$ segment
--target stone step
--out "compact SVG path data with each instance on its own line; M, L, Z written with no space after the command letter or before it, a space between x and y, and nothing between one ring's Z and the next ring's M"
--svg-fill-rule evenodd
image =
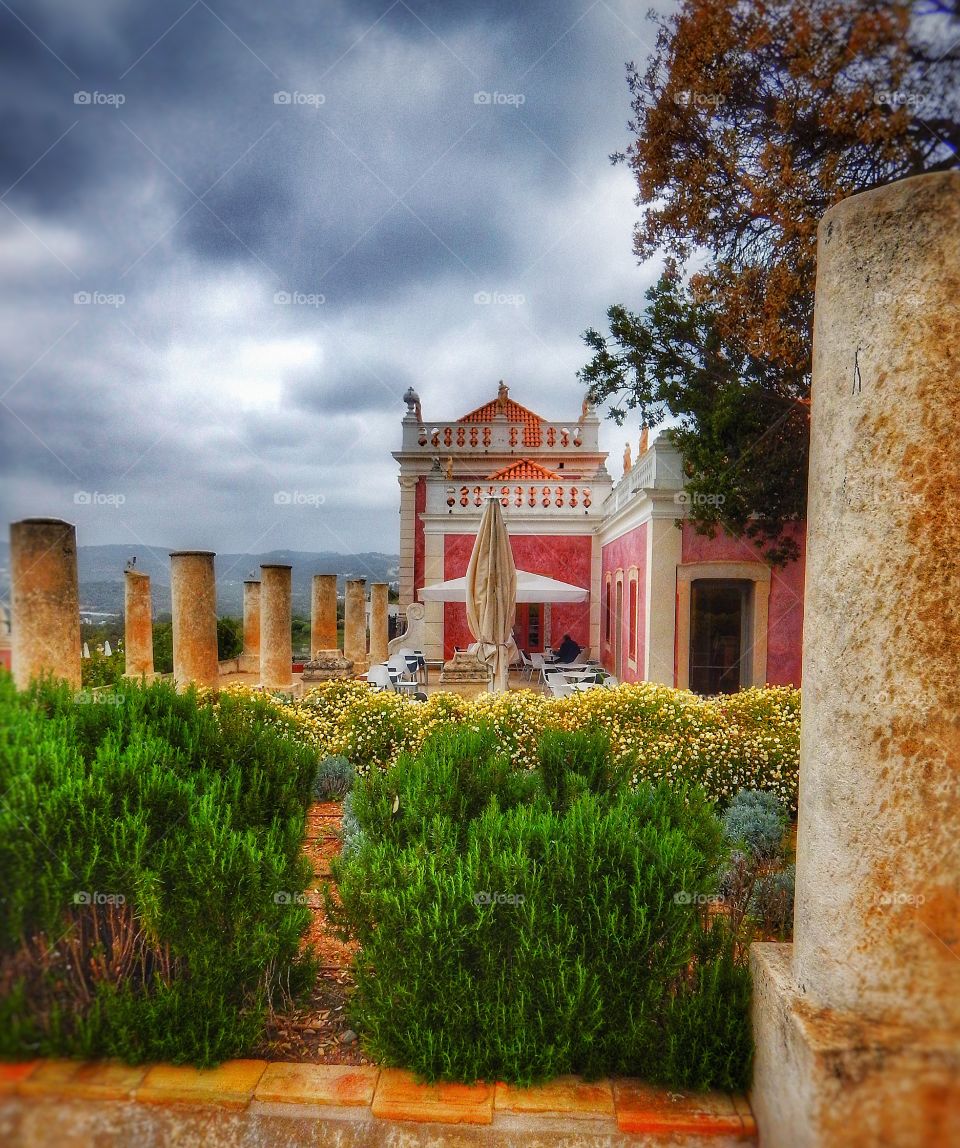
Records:
M202 1143L213 1148L255 1148L317 1146L458 1145L497 1148L535 1144L540 1148L573 1148L581 1144L597 1148L672 1145L676 1148L718 1148L757 1143L756 1126L745 1098L718 1093L700 1094L669 1092L629 1079L586 1081L566 1076L529 1089L502 1084L425 1084L403 1069L235 1060L209 1070L169 1065L139 1066L59 1060L39 1060L21 1064L0 1064L0 1142L7 1148L125 1148L130 1144Z

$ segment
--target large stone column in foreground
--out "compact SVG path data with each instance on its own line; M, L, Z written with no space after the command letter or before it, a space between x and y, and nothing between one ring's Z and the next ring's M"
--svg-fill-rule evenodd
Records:
M154 670L151 589L150 576L141 571L127 569L124 575L124 638L125 676L131 678L153 678Z
M370 622L369 655L371 665L386 662L388 655L389 627L389 585L384 582L371 585L370 606Z
M270 564L261 566L261 592L260 599L261 621L260 671L261 685L267 689L291 689L293 685L292 672L291 598L292 580L292 569L290 565Z
M752 1098L764 1146L798 1148L960 1144L960 446L960 172L918 177L850 198L828 212L819 226L804 637L801 769L794 945L754 945L754 1022L757 1050Z
M243 649L239 661L240 672L253 673L260 673L260 598L261 584L259 580L250 579L243 582Z
M337 608L337 580L335 574L315 574L312 581L311 610L311 658L317 657L319 651L335 651L338 647Z
M76 531L73 525L58 519L32 518L11 524L10 531L11 594L12 612L12 666L16 685L24 689L32 679L48 673L67 681L77 689L81 684L81 653Z
M345 587L344 656L353 662L355 673L363 673L368 668L366 618L365 579L347 580Z
M174 681L179 689L193 683L201 686L216 687L219 675L217 637L216 590L213 552L185 551L171 553L171 589Z

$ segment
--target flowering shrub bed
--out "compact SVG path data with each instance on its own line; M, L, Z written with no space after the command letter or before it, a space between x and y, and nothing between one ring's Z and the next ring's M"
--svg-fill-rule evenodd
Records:
M528 690L468 699L452 693L433 694L425 704L390 692L373 692L363 681L328 682L295 701L276 700L301 727L305 738L323 754L341 754L353 762L359 775L394 765L403 751L416 752L432 731L460 724L489 723L516 767L534 769L538 736L546 728L573 730L601 729L609 736L615 759L629 766L630 781L681 781L700 785L712 800L726 804L740 788L765 790L775 795L788 810L796 811L799 757L800 691L789 687L753 689L715 699L703 699L691 693L649 683L627 684L612 690L596 689L555 700Z

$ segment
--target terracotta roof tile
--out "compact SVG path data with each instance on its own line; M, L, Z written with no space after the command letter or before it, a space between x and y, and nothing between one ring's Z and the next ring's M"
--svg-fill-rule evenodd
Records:
M539 480L562 480L563 476L556 472L528 459L522 459L488 476L488 481Z
M541 427L543 418L509 397L504 400L504 413L509 423L523 425L523 446L540 447L542 438ZM493 400L457 419L461 423L491 423L498 414L498 400Z

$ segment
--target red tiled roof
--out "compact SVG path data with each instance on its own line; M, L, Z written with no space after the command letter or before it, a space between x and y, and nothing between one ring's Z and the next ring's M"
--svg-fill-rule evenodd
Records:
M504 413L509 423L523 425L523 446L539 447L541 443L541 425L543 421L540 416L508 397L503 401ZM498 400L493 400L457 419L461 423L491 423L498 414Z
M522 459L488 476L488 481L539 480L563 480L561 475L529 459Z

